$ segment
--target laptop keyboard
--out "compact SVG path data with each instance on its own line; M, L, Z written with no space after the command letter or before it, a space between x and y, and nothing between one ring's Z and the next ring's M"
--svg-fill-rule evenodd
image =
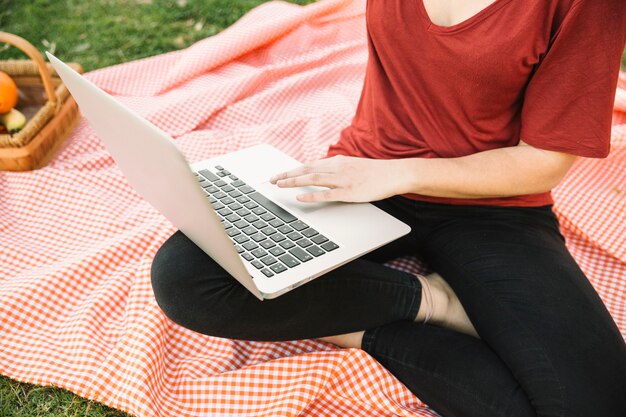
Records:
M339 246L292 214L265 197L222 166L217 165L214 170L204 169L194 173L214 208L241 257L268 277L279 274L338 248Z

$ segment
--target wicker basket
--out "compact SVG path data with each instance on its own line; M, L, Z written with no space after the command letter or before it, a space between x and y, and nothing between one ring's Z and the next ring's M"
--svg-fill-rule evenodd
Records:
M79 117L78 107L54 69L50 64L46 64L42 56L34 46L21 37L0 31L0 42L8 43L22 50L32 60L12 60L0 61L0 70L10 75L17 85L21 95L17 108L26 114L27 122L22 130L12 135L0 133L0 170L23 171L36 169L45 166L59 149L74 127ZM23 103L22 96L24 91L31 91L31 103ZM84 69L78 64L73 63L69 65L81 74ZM32 97L40 97L33 101Z

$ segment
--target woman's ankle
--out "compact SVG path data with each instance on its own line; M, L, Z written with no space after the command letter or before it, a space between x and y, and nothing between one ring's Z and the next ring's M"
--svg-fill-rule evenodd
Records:
M364 331L350 333L337 335L324 337L317 339L329 343L331 343L344 348L361 348Z
M422 303L415 321L420 322L424 322L426 317L430 314L431 316L428 322L433 324L460 332L479 338L479 336L455 293L446 281L438 273L433 273L426 276L418 276L422 285Z
M435 274L431 274L427 276L415 274L422 285L422 300L415 322L427 322L438 325L444 323L447 318L450 301L450 296L441 282L435 279Z

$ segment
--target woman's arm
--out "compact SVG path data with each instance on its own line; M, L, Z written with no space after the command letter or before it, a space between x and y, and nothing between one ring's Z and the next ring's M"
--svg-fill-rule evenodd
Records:
M315 161L273 177L270 181L281 187L294 187L312 185L328 187L328 190L300 195L298 199L306 202L335 201L361 202L378 200L398 194L413 193L438 197L467 198L504 197L545 192L557 185L576 159L574 155L535 148L520 141L518 146L491 150L456 158L413 158L390 160L379 160L340 156Z
M406 179L406 188L401 191L439 197L466 198L505 197L546 192L552 189L559 183L576 159L575 155L539 149L521 142L518 146L491 150L457 158L439 159L412 158L405 161L405 167L410 173Z

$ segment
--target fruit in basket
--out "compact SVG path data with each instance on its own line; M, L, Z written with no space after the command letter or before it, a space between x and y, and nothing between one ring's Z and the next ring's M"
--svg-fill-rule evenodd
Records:
M19 111L15 109L11 109L8 113L0 114L0 123L7 129L9 133L14 133L22 129L26 123L26 119L24 115Z
M0 72L0 114L9 112L17 104L18 98L18 90L16 85L9 75L1 71Z

